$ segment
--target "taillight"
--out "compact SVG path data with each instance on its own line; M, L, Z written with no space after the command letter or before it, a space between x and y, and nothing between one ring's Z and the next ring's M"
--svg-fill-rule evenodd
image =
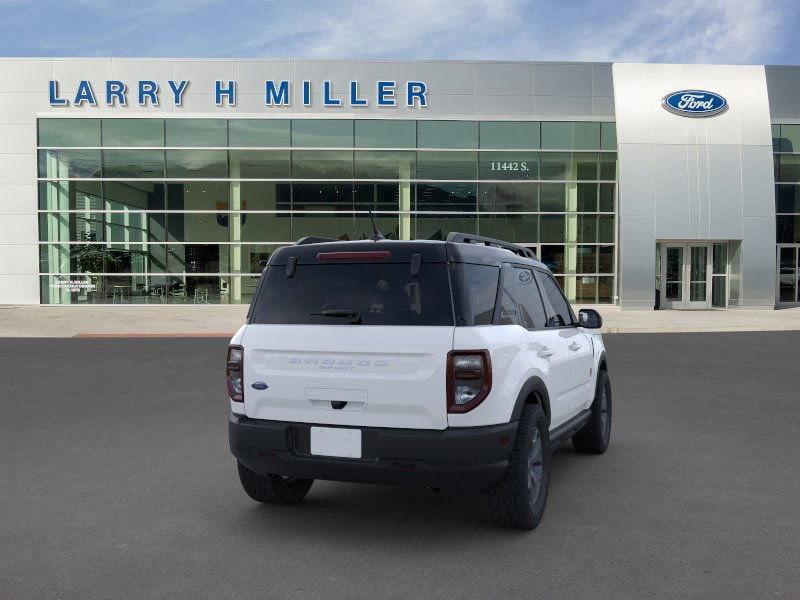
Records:
M465 413L475 408L487 397L491 389L491 362L488 350L459 350L448 353L447 380L447 409L449 413Z
M243 389L244 385L243 380L243 349L241 346L231 345L228 349L226 368L227 389L229 397L232 401L243 402Z

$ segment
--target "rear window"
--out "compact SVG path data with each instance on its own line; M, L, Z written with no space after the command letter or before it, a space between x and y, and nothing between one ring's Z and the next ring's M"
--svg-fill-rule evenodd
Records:
M358 322L365 325L407 325L430 326L453 324L453 313L447 267L445 263L423 263L417 275L412 275L409 263L348 263L333 264L297 265L293 277L287 277L285 266L273 266L268 268L252 311L251 324L306 324L347 325Z

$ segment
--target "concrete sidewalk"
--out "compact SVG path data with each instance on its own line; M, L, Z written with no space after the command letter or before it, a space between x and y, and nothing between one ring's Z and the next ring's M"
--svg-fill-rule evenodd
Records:
M247 305L167 305L163 306L129 305L125 306L0 306L0 337L52 337L63 338L79 336L163 336L230 337L244 321L247 310ZM623 311L613 306L593 306L602 314L604 321L603 333L620 333L767 331L800 330L800 308L771 311L758 310L694 311Z

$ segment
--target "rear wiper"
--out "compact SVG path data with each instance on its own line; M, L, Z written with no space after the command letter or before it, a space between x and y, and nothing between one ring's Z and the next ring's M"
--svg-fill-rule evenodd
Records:
M354 309L327 309L317 313L310 313L310 315L315 316L336 317L349 318L351 324L360 324L362 321L359 311Z

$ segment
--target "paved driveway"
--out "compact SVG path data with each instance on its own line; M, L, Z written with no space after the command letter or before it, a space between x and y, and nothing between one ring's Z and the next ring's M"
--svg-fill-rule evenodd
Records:
M607 335L616 406L612 447L604 457L586 457L565 448L556 452L547 513L540 527L530 534L493 528L483 514L478 498L387 487L317 482L303 506L271 507L254 504L241 491L227 447L223 371L225 340L104 340L0 340L0 595L4 598L447 598L796 598L800 571L800 333Z

